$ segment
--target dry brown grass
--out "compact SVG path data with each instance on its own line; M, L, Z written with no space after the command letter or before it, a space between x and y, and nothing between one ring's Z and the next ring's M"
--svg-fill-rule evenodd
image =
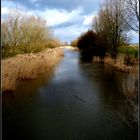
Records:
M105 60L102 60L106 66L107 65L108 65L121 72L134 73L138 73L138 64L137 64L130 66L125 64L125 55L123 54L119 54L116 60L115 60L108 56L103 59ZM100 62L101 60L98 58L100 57L93 57L93 62Z
M14 57L3 60L2 61L2 91L14 91L16 88L17 84L19 80L28 79L35 79L40 73L47 72L49 77L49 71L54 68L61 58L62 58L63 54L63 49L59 48L54 48L56 49L49 49L45 51L37 53L38 54L27 54L21 55L21 54Z

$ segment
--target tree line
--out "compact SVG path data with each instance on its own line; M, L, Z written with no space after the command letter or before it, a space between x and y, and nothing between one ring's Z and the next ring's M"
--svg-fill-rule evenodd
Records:
M51 47L55 47L59 46L60 42L58 39L54 38L54 37L51 30L47 25L47 24L46 20L45 20L40 17L39 17L32 15L26 15L24 11L15 9L17 10L10 10L8 15L6 19L2 21L1 26L1 44L2 54L2 58L5 58L13 56L20 53L31 53L38 52L46 48Z
M94 56L98 56L103 59L106 55L108 55L115 59L117 57L118 51L118 47L119 47L125 44L128 44L129 41L128 34L129 31L132 30L138 33L139 33L139 10L138 12L139 6L139 0L105 0L100 7L99 11L97 16L93 18L91 29L88 31L82 34L76 39L71 42L71 45L76 46L81 50L82 50L82 53L89 57L90 60L94 54Z

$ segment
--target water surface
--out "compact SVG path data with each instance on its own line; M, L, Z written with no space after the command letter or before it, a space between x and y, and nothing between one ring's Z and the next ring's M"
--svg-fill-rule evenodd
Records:
M3 139L6 140L12 139L17 140L85 140L137 140L137 129L131 128L127 126L120 115L120 111L125 108L124 104L126 100L125 96L121 93L120 86L118 81L124 79L128 78L128 74L120 73L116 72L111 69L106 67L102 64L96 63L86 63L80 62L79 57L79 52L65 49L65 55L60 63L52 73L52 77L48 79L45 74L41 75L38 80L29 81L23 82L19 85L15 93L11 93L3 94Z

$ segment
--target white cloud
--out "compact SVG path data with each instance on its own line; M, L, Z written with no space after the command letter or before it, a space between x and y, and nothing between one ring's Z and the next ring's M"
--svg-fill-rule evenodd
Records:
M28 10L24 7L20 6L20 8L18 5L18 8L14 7L2 7L1 11L2 15L7 14L8 14L9 10L13 10L11 11L17 10L20 14L29 16L32 15L41 16L41 17L46 19L47 20L47 24L50 26L54 26L67 22L71 21L75 21L82 16L83 9L81 8L80 7L74 10L69 12L63 9L46 9L45 11L33 10Z
M91 25L93 17L94 16L89 15L91 16L86 16L83 22L83 25Z
M63 9L46 9L45 11L33 10L26 10L25 7L22 7L20 12L20 8L18 9L21 14L29 16L32 15L36 15L41 16L41 17L46 19L49 26L55 26L59 25L63 23L69 22L73 22L74 24L70 26L58 28L57 27L54 31L54 35L57 37L61 37L59 38L66 41L70 40L69 41L74 39L78 37L81 33L86 31L88 29L87 24L88 26L89 21L93 16L95 14L89 15L87 16L83 14L83 9L81 8L80 7L72 11L67 11ZM9 7L2 7L3 14L4 13L8 13L8 8ZM80 23L76 24L75 21L79 20L79 18L81 22L81 26ZM10 9L15 9L14 6L13 8L9 8Z
M54 35L58 37L63 40L68 41L70 41L77 38L80 34L88 30L89 29L85 26L81 26L77 24L76 26L76 24L74 25L62 28L58 28L54 30Z
M69 41L76 38L77 37L82 33L80 32L85 32L88 28L94 14L86 15L90 9L91 8L95 8L94 6L96 6L97 2L96 3L95 1L93 6L89 4L89 3L93 3L93 0L88 0L90 1L88 3L86 0L77 0L72 2L70 1L67 2L62 4L63 0L60 2L59 2L56 0L56 2L52 0L51 2L47 1L37 0L27 0L29 1L25 0L25 4L23 1L19 0L18 2L10 0L8 1L2 1L2 5L1 10L2 18L5 18L5 16L8 12L9 14L9 9L15 9L16 7L20 10L21 8L21 12L19 12L28 16L31 15L40 16L45 19L47 20L47 24L50 26L53 26L55 28L54 33L56 36L63 40ZM57 28L54 26L60 27L62 28ZM88 8L86 11L86 7L88 6ZM71 9L73 9L72 11L68 11ZM66 25L68 27L62 27ZM38 7L38 5L41 6L43 7ZM43 8L44 7L45 8L46 7L45 11ZM59 7L57 4L57 3L60 5ZM45 4L47 5L42 5ZM96 1L98 0L94 0Z
M8 7L2 7L1 9L1 13L2 15L7 14L8 14Z
M27 11L24 7L24 10L22 7L18 8L20 7L16 8L17 7L13 8L3 7L1 9L1 14L2 16L10 14L16 15L17 14L29 16L34 15L32 11Z
M83 25L91 25L94 17L97 15L97 11L94 11L92 14L88 15L87 14L84 18Z
M67 11L62 9L61 10L59 9L46 9L45 12L40 12L39 10L39 14L45 18L50 26L54 26L70 21L74 20L73 21L80 16L80 15L83 11L83 10L82 8L78 8L70 12Z

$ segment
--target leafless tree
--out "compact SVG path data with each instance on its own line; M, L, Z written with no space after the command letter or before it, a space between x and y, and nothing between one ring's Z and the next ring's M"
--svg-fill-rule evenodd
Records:
M2 30L1 31L1 38L2 54L5 58L6 57L12 56L18 53L27 53L40 51L46 47L49 47L51 41L51 47L54 46L58 45L58 40L57 40L54 38L50 29L47 25L47 21L39 17L31 15L27 15L26 12L18 9L15 10L10 10L8 15L7 20L4 20L1 25Z
M39 46L41 47L41 44L46 42L45 41L47 40L47 36L50 36L49 31L46 25L46 21L38 17L32 16L28 18L27 17L22 19L21 28L22 35L22 39L20 44L21 46L21 50L25 53L31 52L33 48L38 46L37 44L41 43L40 44Z
M104 4L100 9L98 16L94 19L93 23L93 27L95 31L96 32L100 35L102 39L102 43L104 43L108 49L108 52L115 58L117 54L117 49L121 44L122 42L126 41L127 38L126 34L129 30L128 26L125 21L127 15L126 14L125 5L124 0L106 0Z
M130 28L131 29L138 33L139 33L139 0L124 0L125 2L125 6L127 13L126 23L127 23Z
M2 35L1 40L2 54L5 56L10 55L8 54L10 49L9 42L9 36L8 32L9 28L8 30L8 25L7 24L9 23L2 22L1 25L1 37Z

